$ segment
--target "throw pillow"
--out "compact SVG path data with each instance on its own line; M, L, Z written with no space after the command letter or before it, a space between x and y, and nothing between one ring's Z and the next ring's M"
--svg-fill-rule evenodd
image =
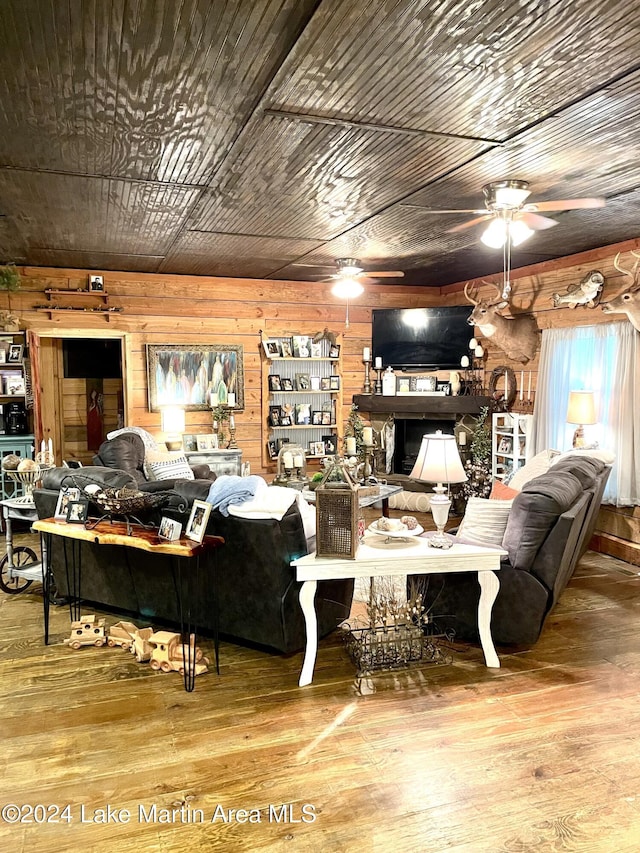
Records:
M591 448L577 448L560 454L553 458L552 465L554 465L562 460L574 458L577 456L584 456L598 460L605 464L613 464L616 458L614 453L605 449Z
M509 480L509 486L517 491L521 491L523 486L531 479L545 473L549 470L552 460L560 452L553 450L543 450L532 458L523 466L517 470Z
M467 503L465 514L456 534L456 537L472 544L495 547L501 547L509 516L512 500L500 500L474 497L470 497Z
M181 451L173 452L166 452L147 450L145 461L145 471L149 480L160 480L179 479L194 480L194 474L189 465L185 455Z
M519 494L518 490L513 488L509 485L504 484L501 480L496 479L493 483L489 499L494 500L512 500L515 496Z

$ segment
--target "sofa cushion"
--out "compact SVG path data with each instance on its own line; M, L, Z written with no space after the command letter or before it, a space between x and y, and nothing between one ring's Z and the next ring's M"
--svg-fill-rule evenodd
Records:
M551 467L550 473L555 475L561 472L568 472L577 477L580 481L584 490L591 488L594 484L597 477L604 467L604 464L598 460L583 456L579 456L572 458L566 458Z
M473 544L497 547L501 547L512 503L512 500L500 500L475 497L469 497L464 516L455 537Z
M138 483L143 482L145 478L143 470L143 465L145 454L145 445L136 433L127 433L102 443L94 459L95 464L127 471L131 474Z
M117 488L127 487L137 489L137 481L128 471L100 466L86 466L80 469L72 469L65 467L57 467L44 471L42 480L44 489L58 490L64 486L76 486L80 488L95 483L108 487Z
M549 469L553 458L558 455L558 451L552 450L543 450L530 459L525 465L515 471L512 475L506 482L510 487L519 491L527 482L536 477L547 472Z
M149 480L173 480L177 479L194 480L194 474L188 463L186 456L182 451L174 452L166 452L147 450L145 462L145 470Z
M512 500L519 492L519 490L507 485L497 478L493 483L489 499L494 500Z
M542 544L559 517L579 498L583 491L580 481L570 472L561 472L561 476L551 472L535 478L524 485L521 492L514 500L502 543L503 547L508 551L510 563L514 568L525 571L529 570Z

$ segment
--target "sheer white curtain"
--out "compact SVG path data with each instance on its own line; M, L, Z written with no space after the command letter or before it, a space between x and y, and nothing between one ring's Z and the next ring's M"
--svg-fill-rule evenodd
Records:
M621 506L640 505L640 335L628 321L591 326L543 330L533 427L535 452L548 448L570 450L575 426L565 423L570 390L594 390L599 423L585 428L585 442L598 441L600 448L612 451L617 456L604 496L605 502Z

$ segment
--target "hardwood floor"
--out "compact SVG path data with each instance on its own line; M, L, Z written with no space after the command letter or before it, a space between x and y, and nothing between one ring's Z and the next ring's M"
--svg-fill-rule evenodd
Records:
M314 851L525 853L552 851L634 851L640 850L640 579L631 565L588 552L534 649L499 649L502 669L486 670L479 647L457 644L452 666L405 670L358 679L337 634L320 642L314 684L301 690L296 686L303 655L272 655L222 642L220 677L213 672L197 678L195 693L186 694L179 674L158 674L120 650L88 647L75 652L60 643L69 632L68 609L52 607L53 646L42 645L42 600L36 590L0 598L2 733L0 803L49 807L48 823L23 811L24 823L11 823L11 808L0 822L0 849L33 853L69 851ZM52 807L68 806L68 813L55 815Z

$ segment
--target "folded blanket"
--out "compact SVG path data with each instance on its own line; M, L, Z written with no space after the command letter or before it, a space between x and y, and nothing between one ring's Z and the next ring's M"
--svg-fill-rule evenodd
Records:
M278 486L269 486L268 488L259 490L253 500L229 507L229 514L238 517L251 519L262 519L273 518L279 522L292 504L296 501L302 518L306 539L310 540L316 534L316 515L315 508L308 503L297 490Z
M208 492L207 502L211 503L214 509L218 509L223 516L229 516L229 506L243 503L252 499L260 489L266 489L267 485L264 479L256 475L245 477L241 477L237 475L220 475L212 484Z

